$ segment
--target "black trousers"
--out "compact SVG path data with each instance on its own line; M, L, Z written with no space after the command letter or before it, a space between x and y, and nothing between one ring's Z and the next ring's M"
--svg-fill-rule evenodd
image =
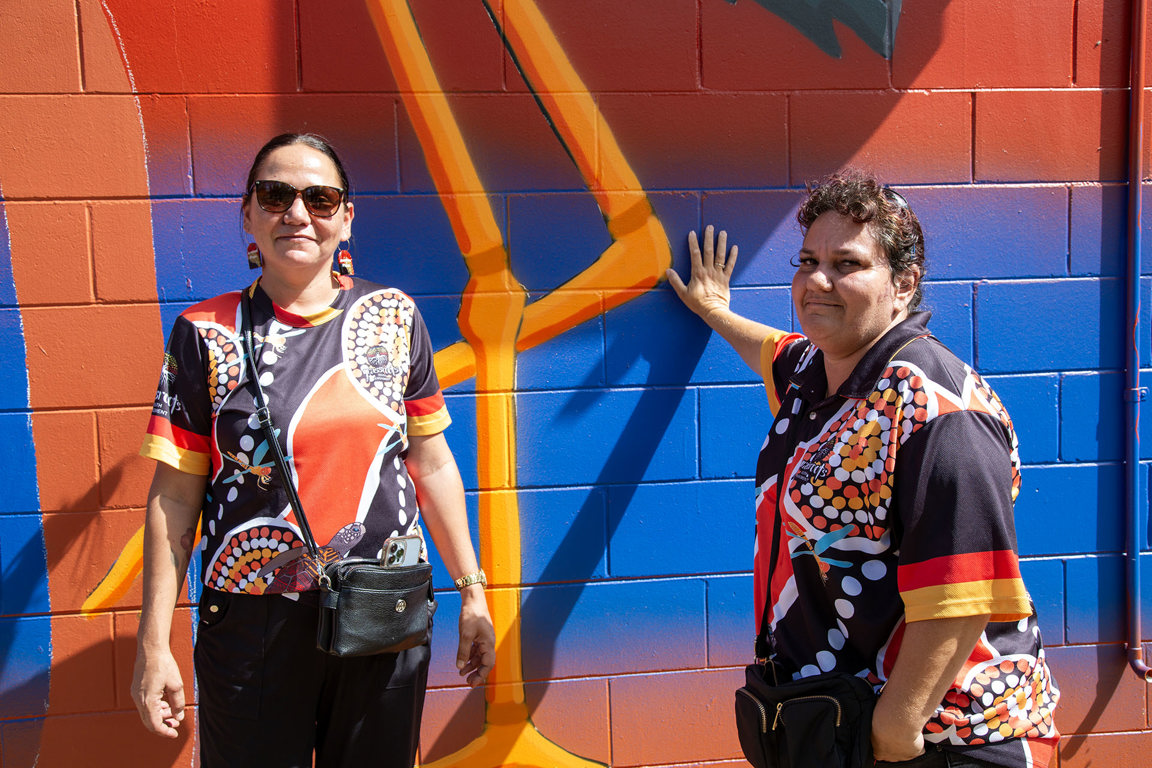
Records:
M880 761L875 762L876 768L886 768L893 766L916 768L1001 768L995 764L960 753L942 749L933 744L925 744L925 754L911 760L894 762Z
M361 768L366 765L383 768L410 768L415 763L429 660L429 646L425 645L399 653L353 658L332 657L315 648L319 592L303 593L298 601L278 595L254 596L221 592L205 588L200 603L200 614L194 656L198 693L198 717L202 768L265 766L272 768Z

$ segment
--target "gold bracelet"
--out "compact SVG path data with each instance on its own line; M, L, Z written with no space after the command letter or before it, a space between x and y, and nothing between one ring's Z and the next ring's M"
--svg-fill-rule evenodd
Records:
M482 569L468 574L454 581L454 584L457 590L461 590L468 586L479 583L483 586L487 586L487 580L486 575Z

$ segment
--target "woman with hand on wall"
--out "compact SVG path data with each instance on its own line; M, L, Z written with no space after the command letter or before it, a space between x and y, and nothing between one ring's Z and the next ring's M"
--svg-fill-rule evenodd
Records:
M811 188L797 215L805 236L795 262L791 299L804 335L762 325L731 311L729 286L738 251L707 226L701 251L694 232L690 234L691 276L687 286L672 269L667 278L685 304L725 338L765 383L775 420L757 463L755 587L756 620L772 630L764 652L795 679L834 671L860 677L880 688L870 733L875 759L889 763L912 761L918 766L1046 766L1059 740L1051 715L1059 695L1046 664L1034 610L1019 574L1012 510L1020 483L1017 441L1007 412L983 379L929 334L929 312L917 311L925 269L923 236L919 222L902 196L863 173L848 170Z
M395 653L346 658L316 650L319 593L314 572L298 554L301 533L260 425L240 341L242 294L249 296L256 347L253 356L277 432L318 545L326 555L379 558L387 538L421 534L422 517L462 595L457 668L472 686L484 683L494 661L494 634L467 525L462 480L442 432L450 423L433 365L431 342L415 303L401 291L352 278L342 250L340 274L332 270L338 245L350 237L354 212L346 172L330 144L311 134L284 134L269 141L255 156L242 199L243 228L253 237L248 259L262 274L250 287L202 302L183 312L173 327L143 454L158 461L149 497L145 530L144 597L132 694L147 729L174 738L184 717L185 687L169 646L171 620L186 569L197 542L202 547L200 619L195 649L201 765L412 766L416 755L429 658L428 644Z

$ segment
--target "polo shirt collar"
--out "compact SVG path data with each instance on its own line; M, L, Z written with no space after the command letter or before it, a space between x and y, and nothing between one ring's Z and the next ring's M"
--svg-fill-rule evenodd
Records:
M916 311L888 332L869 349L837 392L837 396L845 398L858 398L868 396L891 359L912 339L930 334L927 327L932 312ZM823 361L823 351L817 350L810 363L791 377L791 383L799 388L805 400L809 402L820 402L826 399L827 383Z

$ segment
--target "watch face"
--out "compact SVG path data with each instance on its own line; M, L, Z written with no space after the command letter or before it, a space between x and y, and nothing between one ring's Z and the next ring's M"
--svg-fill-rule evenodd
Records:
M458 589L462 589L473 584L486 584L486 576L482 571L478 572L472 573L458 579L455 583Z

